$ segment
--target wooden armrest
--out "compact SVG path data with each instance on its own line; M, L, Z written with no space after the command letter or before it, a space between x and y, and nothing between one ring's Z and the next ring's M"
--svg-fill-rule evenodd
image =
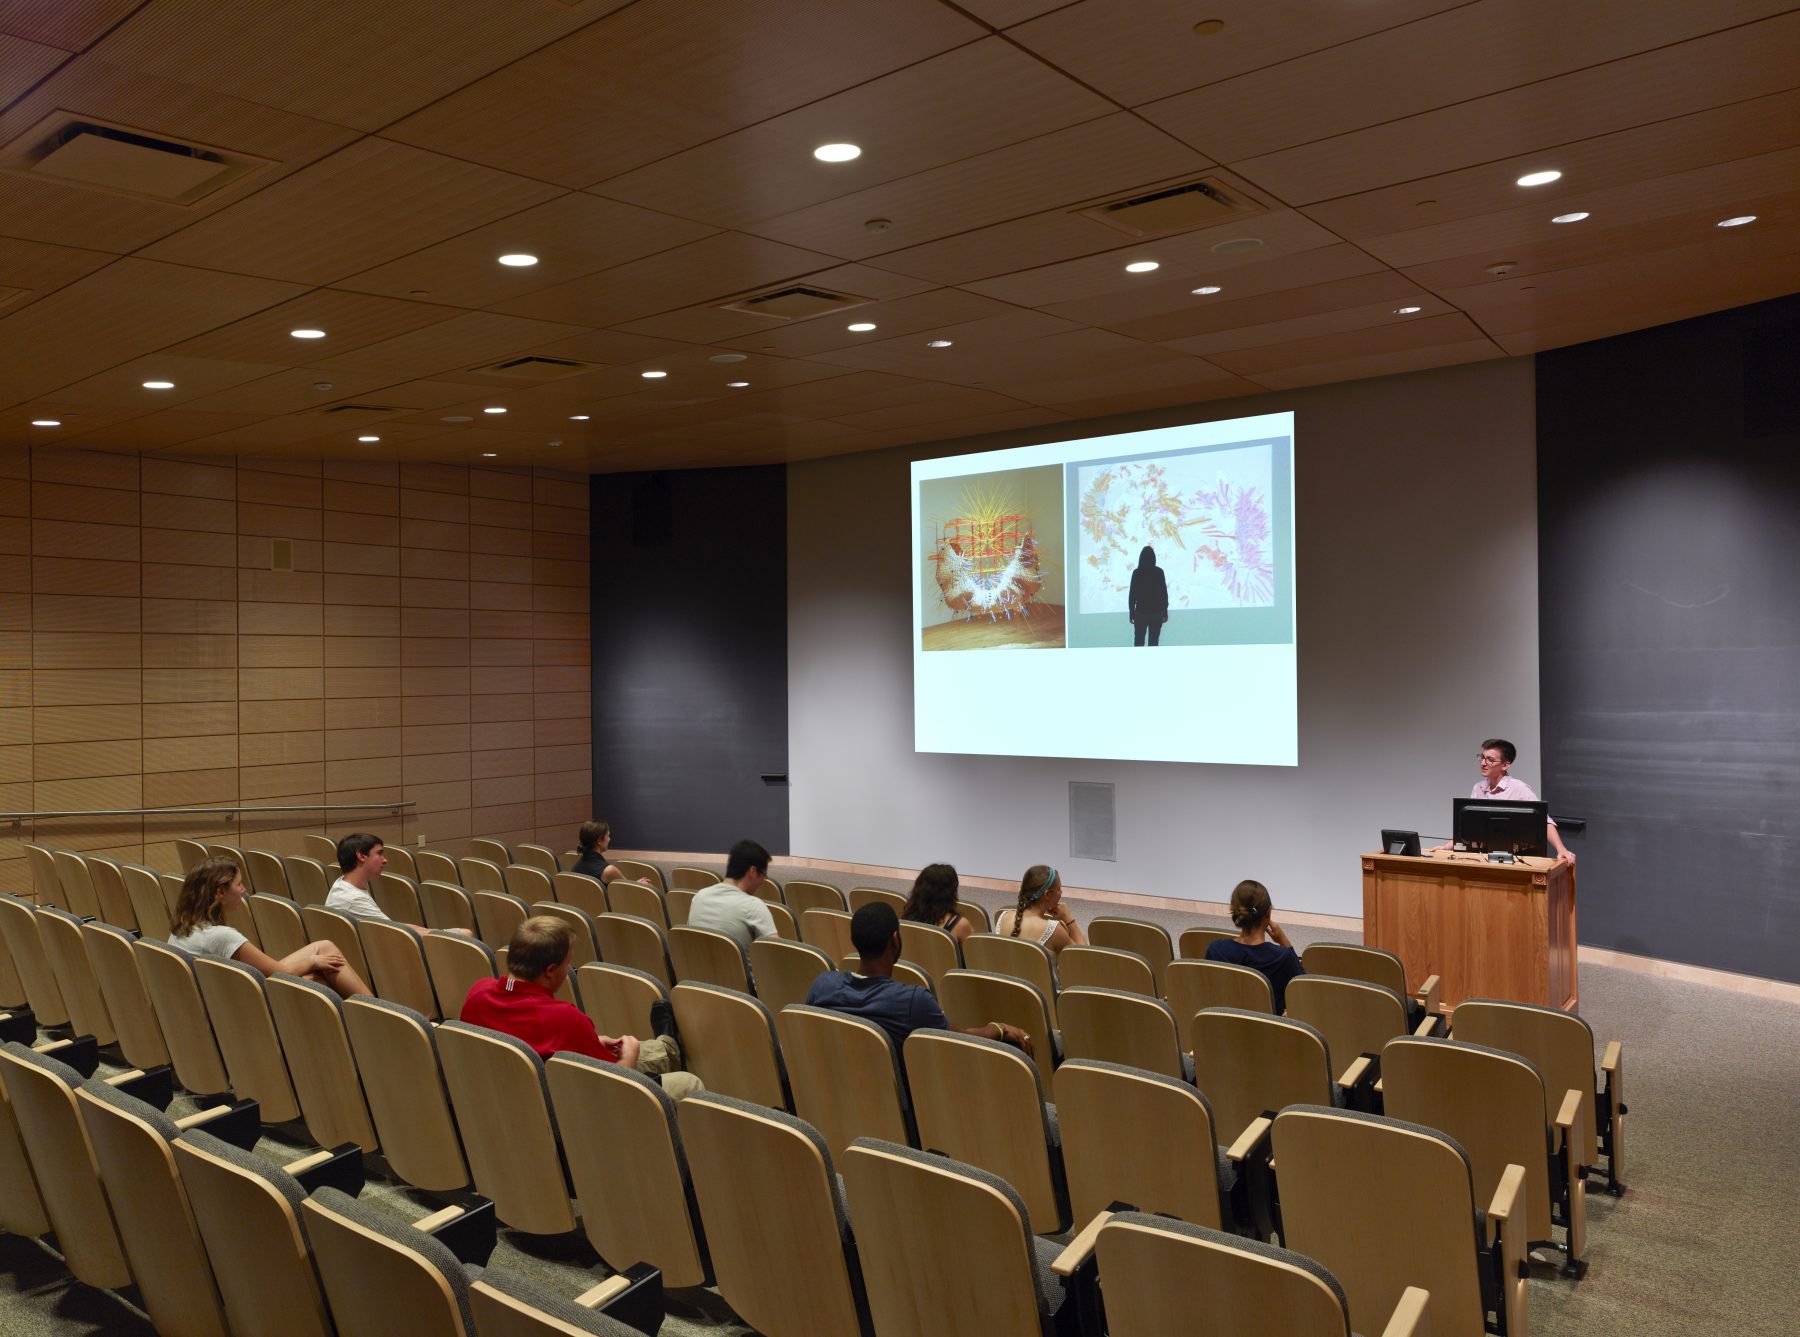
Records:
M32 1045L32 1051L41 1054L51 1053L70 1046L75 1042L71 1039L65 1038Z
M1572 1135L1576 1120L1579 1116L1582 1096L1578 1090L1571 1088L1566 1092L1555 1119L1555 1125L1559 1132L1561 1140L1566 1143Z
M1377 1094L1384 1094L1384 1079L1377 1079L1373 1088Z
M1425 1008L1429 1012L1437 1012L1439 1007L1439 998L1441 987L1441 979L1439 975L1433 974L1426 978L1415 992L1414 996Z
M1487 1212L1490 1225L1504 1225L1512 1220L1517 1211L1523 1191L1525 1172L1522 1166L1510 1163L1503 1173Z
M625 1275L619 1274L612 1277L574 1298L574 1303L586 1309L598 1309L620 1294L631 1288L631 1282Z
M1556 1149L1563 1157L1568 1196L1567 1211L1567 1252L1568 1266L1564 1273L1579 1276L1585 1269L1586 1186L1583 1169L1583 1158L1591 1153L1591 1143L1586 1147L1577 1145L1575 1129L1582 1102L1582 1092L1570 1088L1565 1094L1555 1120L1560 1147Z
M104 1079L105 1084L112 1086L117 1086L143 1078L146 1074L143 1070L134 1068L130 1070Z
M1622 1079L1622 1046L1620 1041L1611 1041L1607 1045L1603 1055L1601 1066L1612 1094L1615 1110L1623 1105Z
M1227 1157L1234 1162L1242 1162L1254 1147L1268 1132L1272 1126L1272 1121L1265 1117L1258 1117L1252 1121L1227 1150Z
M413 1228L429 1233L464 1214L465 1208L461 1206L451 1205L413 1222Z
M176 1126L184 1131L193 1128L198 1127L233 1112L233 1105L216 1105L187 1116L175 1120Z
M1070 1242L1051 1264L1051 1270L1058 1276L1067 1278L1072 1275L1093 1252L1100 1229L1113 1214L1110 1210L1103 1210L1097 1214Z
M1437 1026L1438 1016L1428 1013L1412 1034L1417 1037L1430 1037L1434 1035Z
M291 1175L297 1175L315 1167L329 1162L333 1156L333 1152L326 1150L321 1150L285 1164L282 1168Z
M1429 1301L1429 1292L1420 1288L1409 1286L1404 1291L1380 1337L1421 1337L1427 1332L1426 1313Z
M1358 1058L1350 1064L1338 1079L1338 1084L1345 1089L1353 1088L1360 1082L1370 1066L1370 1059L1365 1055Z

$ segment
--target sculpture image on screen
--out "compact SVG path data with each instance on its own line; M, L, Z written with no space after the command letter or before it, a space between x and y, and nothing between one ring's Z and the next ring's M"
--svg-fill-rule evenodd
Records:
M979 475L923 485L921 500L921 538L928 578L921 585L920 623L925 651L1009 648L1058 648L1063 646L1061 477L1058 469L1053 467Z

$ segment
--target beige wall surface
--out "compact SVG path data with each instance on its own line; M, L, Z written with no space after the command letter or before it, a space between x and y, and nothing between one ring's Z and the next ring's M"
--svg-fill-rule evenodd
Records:
M149 457L43 449L0 451L0 812L235 804L377 803L408 798L417 806L398 820L382 807L363 813L123 818L0 823L0 891L29 887L23 847L30 840L174 870L173 837L193 833L279 852L298 852L300 832L362 830L460 852L471 834L572 845L575 826L589 814L591 779L587 479L574 475L415 464ZM277 540L291 540L292 570L274 570Z

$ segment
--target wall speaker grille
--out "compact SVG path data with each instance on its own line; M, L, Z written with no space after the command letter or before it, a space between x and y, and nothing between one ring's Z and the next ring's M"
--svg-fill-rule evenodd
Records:
M1071 781L1069 785L1070 827L1070 857L1103 861L1116 861L1115 787L1111 783Z

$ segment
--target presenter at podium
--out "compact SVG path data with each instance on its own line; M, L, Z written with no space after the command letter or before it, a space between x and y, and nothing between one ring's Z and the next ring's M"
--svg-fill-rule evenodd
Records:
M1538 797L1527 783L1510 775L1509 771L1517 756L1516 748L1510 741L1499 738L1488 738L1482 744L1478 760L1481 779L1473 786L1470 797L1477 800L1490 799L1529 802ZM1546 833L1548 842L1560 861L1572 865L1576 862L1575 856L1564 844L1554 820L1546 819Z

